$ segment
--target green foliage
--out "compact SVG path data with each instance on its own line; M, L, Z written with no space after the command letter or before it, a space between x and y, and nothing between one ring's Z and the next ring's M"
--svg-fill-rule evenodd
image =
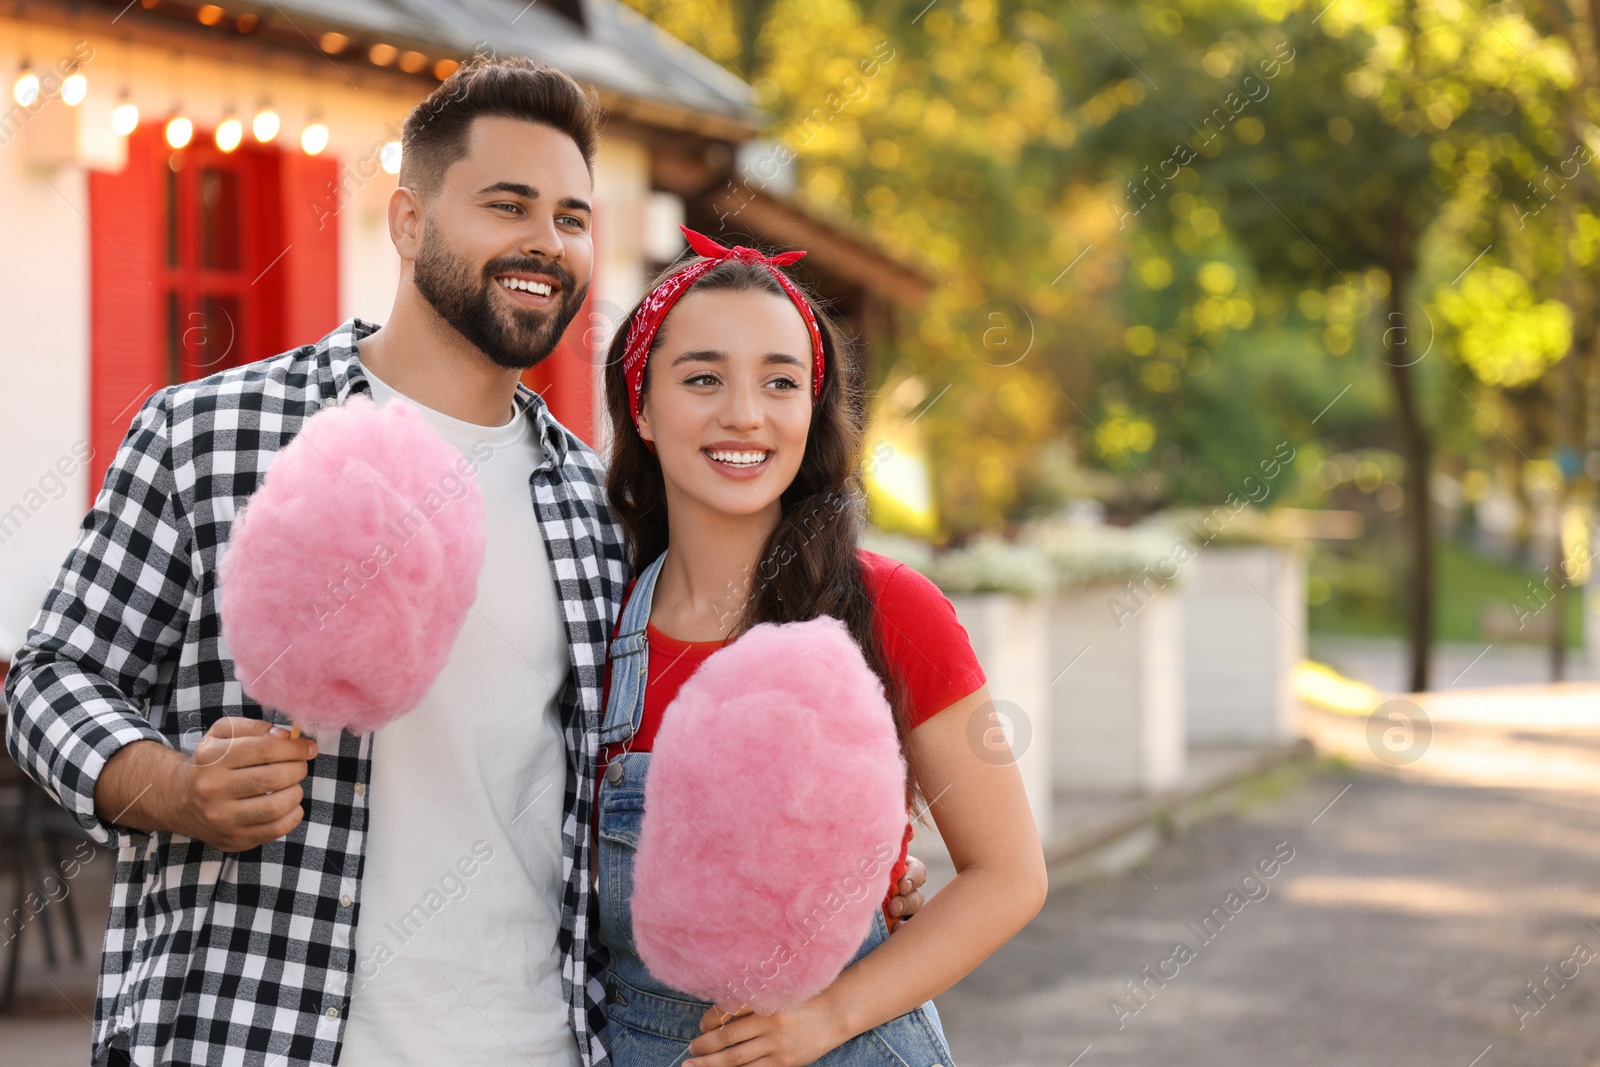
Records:
M1460 642L1516 641L1544 643L1542 632L1535 628L1557 610L1549 601L1549 590L1540 585L1546 576L1537 568L1496 559L1446 541L1439 549L1440 600L1434 635L1438 640ZM1399 636L1402 559L1392 548L1365 543L1315 555L1312 560L1311 597L1310 618L1313 634L1328 633L1368 636ZM1573 589L1565 602L1564 639L1568 647L1582 647L1584 618L1582 590ZM1485 632L1484 623L1498 623L1505 632ZM1519 619L1529 622L1521 631L1515 630Z
M1600 128L1600 91L1587 87L1593 60L1581 22L1556 18L1564 5L1476 5L1453 0L1039 0L1020 5L922 0L628 0L652 19L750 81L797 162L800 196L817 210L845 217L939 281L928 307L875 353L874 382L917 376L936 399L917 422L929 445L943 533L961 537L1015 523L1087 487L1130 515L1164 503L1219 504L1285 442L1299 457L1272 486L1269 504L1323 501L1314 476L1324 456L1395 443L1385 355L1406 354L1442 464L1487 468L1550 450L1561 388L1547 371L1593 332L1592 287L1563 273L1600 265L1600 224L1582 131ZM1105 472L1101 479L1062 475L1063 456Z
M1570 308L1556 300L1539 301L1527 280L1516 272L1498 265L1482 268L1466 277L1459 285L1441 290L1434 300L1443 320L1458 332L1457 348L1463 360L1480 381L1490 385L1518 387L1538 379L1549 367L1566 355L1571 343L1572 319Z

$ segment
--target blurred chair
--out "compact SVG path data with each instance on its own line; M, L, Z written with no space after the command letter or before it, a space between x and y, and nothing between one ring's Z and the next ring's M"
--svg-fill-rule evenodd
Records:
M0 986L0 1013L10 1012L15 1000L24 941L31 926L40 927L46 964L51 968L58 967L56 915L64 920L68 944L75 963L83 960L83 946L70 887L54 901L46 879L53 873L59 887L64 874L62 843L89 840L79 825L5 755L0 757L0 873L12 886L10 905L0 917L0 935L8 938L0 947L5 958ZM31 892L41 903L36 913L26 905ZM4 664L0 664L0 677L4 676Z

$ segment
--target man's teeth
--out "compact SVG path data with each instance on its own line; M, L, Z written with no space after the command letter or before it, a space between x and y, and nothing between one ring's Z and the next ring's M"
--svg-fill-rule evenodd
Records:
M505 287L509 289L525 291L538 295L549 296L552 292L551 286L538 282L510 277L496 279Z
M712 450L707 450L707 454L714 460L736 466L752 466L757 465L765 460L770 453L763 451L741 452L732 452Z

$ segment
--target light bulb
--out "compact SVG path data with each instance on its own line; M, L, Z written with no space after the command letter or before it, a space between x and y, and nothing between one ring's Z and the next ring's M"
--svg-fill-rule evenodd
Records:
M329 130L323 123L314 123L304 128L301 139L301 145L306 154L314 156L319 154L327 148L329 141Z
M193 122L186 117L178 116L171 119L165 127L165 138L170 147L174 149L182 149L190 143L193 135Z
M382 169L390 175L397 175L401 168L401 156L402 146L400 141L393 141L385 144L380 151L380 161Z
M259 112L254 118L252 124L252 131L257 141L263 143L271 142L277 137L281 124L278 114L269 108Z
M24 70L15 83L13 89L13 97L17 104L24 107L31 107L38 97L40 90L40 82L38 76L30 70Z
M134 132L138 127L140 116L138 107L129 101L120 104L114 109L112 117L112 125L115 132L122 136L127 136Z
M229 117L221 122L215 132L215 142L218 149L225 153L230 153L239 147L242 142L244 132L242 120L235 117Z
M62 84L61 95L63 102L68 106L75 106L83 102L87 95L88 85L86 76L81 73L75 73L64 80Z

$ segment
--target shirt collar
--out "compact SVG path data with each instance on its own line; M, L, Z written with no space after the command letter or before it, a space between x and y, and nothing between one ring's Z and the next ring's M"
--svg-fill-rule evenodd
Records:
M354 391L371 395L371 386L360 365L357 342L377 331L382 325L353 317L337 327L323 338L315 347L327 369L329 391L341 402ZM519 380L516 387L519 403L533 421L547 456L554 457L558 465L564 466L567 462L569 443L566 431L550 412L548 406L540 395Z

